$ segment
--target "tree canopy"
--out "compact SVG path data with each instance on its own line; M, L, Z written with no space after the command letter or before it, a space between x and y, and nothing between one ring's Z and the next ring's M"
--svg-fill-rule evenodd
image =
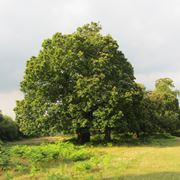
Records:
M21 83L21 89L25 96L24 100L17 102L16 113L16 118L22 131L26 134L45 134L55 131L72 129L81 134L85 131L89 132L90 128L100 129L104 133L105 129L117 127L124 129L127 125L127 120L124 116L123 111L128 104L131 104L136 85L132 67L123 54L119 49L117 42L109 35L103 35L100 33L101 27L98 23L91 23L78 28L76 32L69 34L56 33L51 39L46 39L42 44L42 48L37 57L32 57L27 63L24 79Z
M16 119L22 132L26 135L45 135L60 132L73 132L77 134L79 142L82 143L89 141L91 132L96 132L105 133L105 140L110 140L111 132L122 133L130 132L139 134L140 132L161 131L159 130L170 131L176 129L176 125L179 120L179 109L177 93L174 89L173 81L169 78L165 78L157 80L155 86L155 90L150 92L146 91L145 87L135 82L133 67L120 50L117 41L112 38L111 35L103 35L99 24L93 22L80 27L72 34L55 33L50 39L44 40L40 51L37 57L33 56L27 62L25 73L21 85L21 90L24 94L24 100L18 101L15 109L16 115Z

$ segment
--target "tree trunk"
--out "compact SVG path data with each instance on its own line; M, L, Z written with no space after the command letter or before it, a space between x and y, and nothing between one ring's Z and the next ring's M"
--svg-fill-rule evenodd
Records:
M136 132L137 138L141 137L140 136L140 135L139 131Z
M85 144L86 142L90 142L90 132L89 128L78 128L76 132L77 132L77 140L79 144Z
M140 135L139 131L135 131L137 132L134 132L132 137L133 139L137 139L141 136Z
M111 141L111 129L110 128L106 128L105 131L105 135L104 140L107 142Z

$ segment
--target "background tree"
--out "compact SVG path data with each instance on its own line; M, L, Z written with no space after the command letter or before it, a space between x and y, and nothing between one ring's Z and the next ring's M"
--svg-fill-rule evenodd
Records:
M50 39L45 40L42 45L42 48L37 57L32 57L27 63L24 79L21 83L21 89L24 94L24 100L18 101L15 110L16 114L16 118L21 130L28 135L43 135L64 130L77 132L79 143L90 141L90 130L96 128L106 133L106 138L110 139L110 130L116 127L124 129L127 127L127 118L123 118L124 114L125 105L132 101L133 90L135 86L134 80L133 69L131 65L127 60L119 49L117 42L109 35L104 36L100 34L101 27L96 23L91 23L78 28L76 32L64 35L58 32Z
M144 96L142 105L141 109L142 119L143 119L140 124L141 128L141 131L146 133L167 132L171 133L174 131L178 128L179 120L179 105L177 97L178 91L174 89L174 85L172 80L169 78L161 78L156 81L155 85L155 89L152 91L144 91Z
M178 91L174 89L174 85L172 80L169 78L161 78L156 81L155 85L155 89L152 91L146 91L145 86L144 88L141 84L139 87L141 87L141 91L139 91L142 96L138 99L136 104L133 105L134 109L134 110L129 111L132 113L128 116L133 116L135 121L131 120L128 125L132 126L130 132L137 130L137 135L138 137L138 132L152 134L152 133L163 132L167 132L171 133L177 129L178 129L179 119L179 106L177 97ZM127 118L130 119L131 117Z
M1 111L0 114L0 140L6 140L6 141L18 139L19 138L19 134L18 127L16 123L16 122L13 121L12 118L6 115L3 115Z
M162 79L158 79L155 84L155 89L154 93L156 102L157 103L159 104L159 108L155 109L158 113L159 124L162 129L168 132L171 132L177 128L177 126L179 119L179 105L177 95L178 95L178 91L174 89L174 87L173 80L169 78L160 78Z

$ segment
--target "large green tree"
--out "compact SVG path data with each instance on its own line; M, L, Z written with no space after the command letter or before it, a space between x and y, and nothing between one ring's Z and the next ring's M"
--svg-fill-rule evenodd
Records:
M110 133L112 129L118 128L123 130L128 129L128 121L126 115L128 112L124 113L127 106L132 103L136 85L134 78L133 69L131 65L127 60L119 49L117 42L109 35L103 35L100 33L101 29L100 25L96 23L91 23L78 28L76 32L69 34L56 33L51 39L46 39L42 44L42 48L37 57L32 57L27 63L23 81L21 83L21 91L24 92L24 100L18 101L15 109L16 115L16 119L22 132L27 135L42 135L62 131L73 131L77 133L79 142L82 143L90 140L90 129L97 129L106 134L106 139L110 139Z

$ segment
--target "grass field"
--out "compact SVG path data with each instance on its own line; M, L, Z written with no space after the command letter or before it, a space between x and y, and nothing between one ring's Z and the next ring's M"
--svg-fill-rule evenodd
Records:
M4 154L8 156L1 164L0 179L17 179L22 180L27 179L43 179L48 180L71 179L85 179L89 180L98 179L109 179L132 180L180 180L180 138L175 137L167 138L162 138L153 140L148 144L130 145L126 144L120 146L116 146L110 143L105 146L102 145L96 146L90 144L82 147L78 147L68 143L63 144L53 143L54 142L58 142L68 138L69 137L58 137L36 138L5 144L4 147ZM74 154L72 157L72 151ZM58 154L58 156L53 156Z

